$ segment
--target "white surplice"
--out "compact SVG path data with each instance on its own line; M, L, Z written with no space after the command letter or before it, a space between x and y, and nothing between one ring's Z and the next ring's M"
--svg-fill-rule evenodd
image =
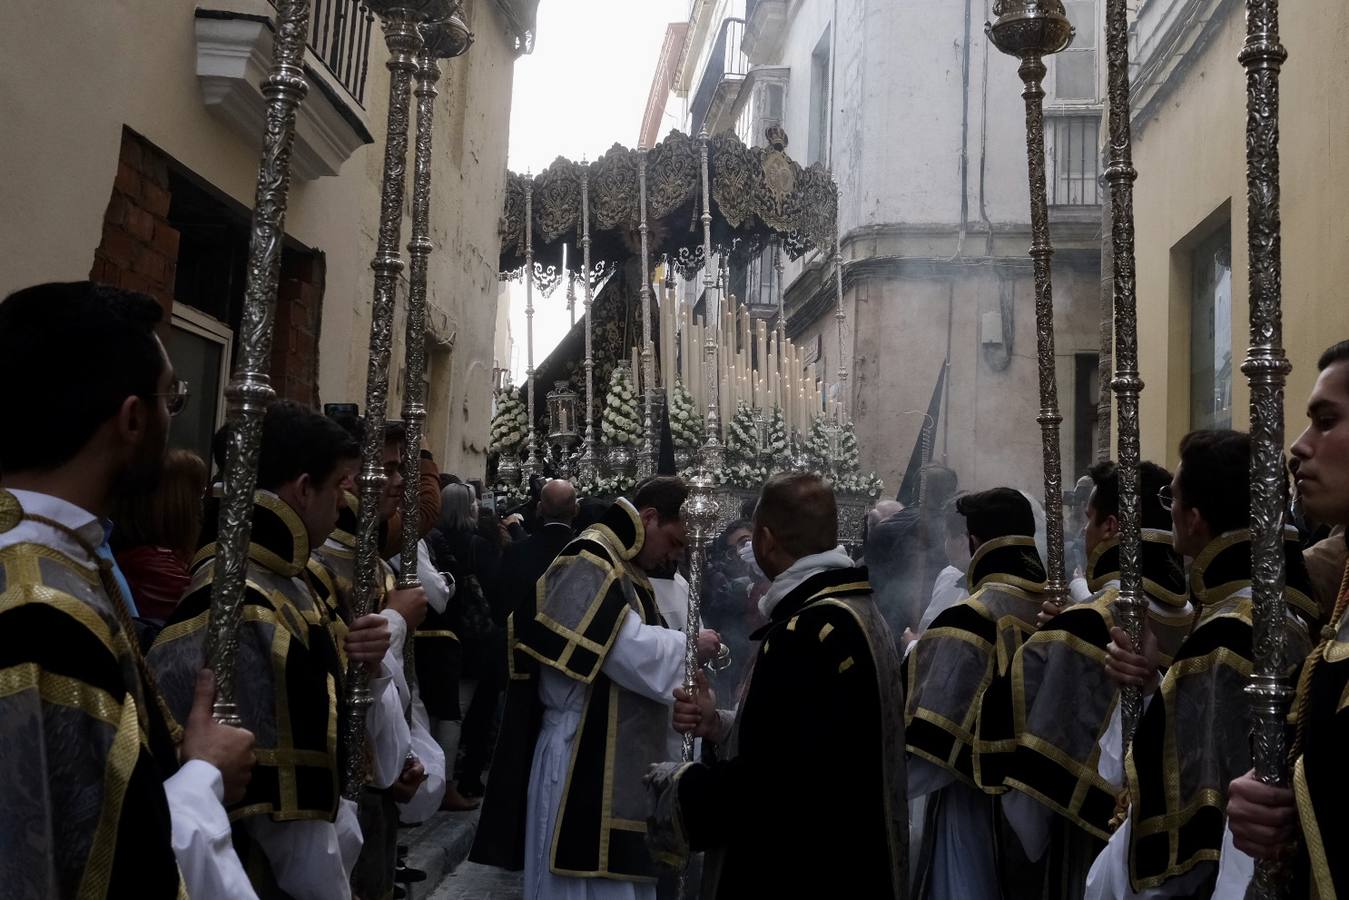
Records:
M911 814L919 817L911 822L911 829L922 830L927 803L941 803L935 818L935 833L926 837L934 843L931 870L928 876L929 896L933 900L957 900L1000 897L1000 887L995 857L991 799L981 791L957 780L953 773L926 760L910 756L907 760L908 793ZM920 841L911 839L911 847Z
M581 721L587 686L548 667L540 667L538 693L545 709L530 772L523 895L528 900L656 900L656 884L609 879L564 877L549 871L553 833L563 794L574 741ZM628 610L600 671L619 687L672 707L674 689L683 684L685 640L683 632L642 624L636 612Z

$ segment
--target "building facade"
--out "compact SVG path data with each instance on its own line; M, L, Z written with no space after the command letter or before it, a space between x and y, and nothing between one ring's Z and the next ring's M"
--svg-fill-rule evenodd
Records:
M224 414L223 394L236 350L265 102L257 86L270 64L275 7L267 0L82 3L15 0L0 15L0 112L9 134L0 152L0 202L9 213L0 224L0 294L40 281L93 279L151 293L163 304L170 320L162 335L179 374L191 383L193 402L175 422L171 442L205 452ZM273 351L272 382L279 396L310 404L363 403L388 89L387 53L378 22L359 0L314 0L305 68L310 89L299 113ZM487 443L498 298L496 275L514 59L529 43L536 0L467 0L463 13L477 41L465 56L443 63L436 120L428 307L428 444L443 468L467 475L482 474ZM390 414L400 415L406 272L397 307ZM78 66L59 62L57 48L80 48Z
M1038 494L1042 479L1035 324L1023 103L1016 61L997 52L983 33L989 5L972 1L941 4L888 0L693 0L684 33L685 44L668 97L653 96L652 105L681 109L686 131L735 129L746 143L763 143L766 126L780 124L790 137L789 154L803 163L830 166L839 184L845 325L840 347L832 253L811 254L783 269L789 335L813 348L818 371L837 399L840 363L847 369L844 401L858 429L864 469L877 470L893 493L904 474L941 374L946 372L931 457L958 470L963 489L1011 484ZM1068 485L1095 457L1100 332L1101 226L1105 193L1098 181L1103 57L1094 48L1101 15L1096 0L1070 0L1067 9L1079 32L1072 49L1049 61L1046 135L1054 260L1056 351L1065 481ZM732 291L772 316L776 275L766 258L731 276Z
M1145 0L1135 21L1134 155L1139 177L1135 190L1141 375L1147 385L1142 398L1142 446L1145 457L1174 458L1179 439L1192 428L1249 426L1249 389L1240 368L1250 344L1245 141L1245 75L1237 57L1245 38L1244 7L1236 0ZM1292 366L1285 410L1289 445L1305 426L1304 402L1316 377L1315 361L1327 345L1349 337L1349 309L1342 288L1349 276L1349 257L1339 249L1349 213L1349 193L1337 162L1349 146L1349 113L1341 99L1349 85L1349 54L1341 37L1349 30L1349 7L1327 0L1282 7L1281 38L1290 55L1280 78L1280 124L1284 345Z

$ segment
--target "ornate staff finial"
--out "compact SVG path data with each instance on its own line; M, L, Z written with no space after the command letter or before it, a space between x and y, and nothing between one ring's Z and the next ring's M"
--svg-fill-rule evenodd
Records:
M1047 70L1042 58L1066 48L1074 33L1060 0L999 0L994 6L995 22L986 24L986 32L1000 51L1022 60L1018 72L1024 84L1032 241L1030 252L1034 265L1037 347L1041 407L1037 420L1042 428L1048 579L1046 595L1061 606L1067 601L1063 556L1062 480L1059 435L1062 418L1058 409L1054 340L1051 260L1053 253L1049 232L1044 143L1043 91L1042 82Z

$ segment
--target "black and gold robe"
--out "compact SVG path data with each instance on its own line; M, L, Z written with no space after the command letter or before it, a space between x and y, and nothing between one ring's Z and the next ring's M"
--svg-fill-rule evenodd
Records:
M1250 539L1247 530L1220 535L1194 561L1191 568L1191 598L1198 611L1197 623L1180 648L1140 720L1125 765L1130 804L1129 877L1135 891L1156 887L1204 862L1217 862L1222 849L1228 784L1251 769L1249 699L1244 692L1253 667ZM1286 539L1288 660L1299 663L1310 649L1309 626L1319 617L1295 531L1289 528Z
M702 897L708 900L734 900L751 897L827 897L906 898L908 833L900 665L889 630L873 599L865 568L836 568L809 577L777 603L768 624L751 637L760 643L729 740L705 763L664 766L652 783L658 826L653 833L670 846L657 848L678 857L690 850L706 850ZM802 771L820 773L823 791L803 788ZM829 865L792 865L789 860L826 859Z
M1320 642L1304 665L1296 702L1297 730L1293 783L1301 829L1305 885L1299 885L1300 894L1322 900L1349 896L1349 857L1343 850L1349 846L1349 832L1344 821L1344 799L1349 796L1349 769L1343 756L1349 745L1349 576L1342 582L1333 620L1324 630Z
M329 607L320 601L308 579L309 541L303 523L282 499L260 490L255 498L243 604L237 635L235 700L243 726L255 734L257 763L243 799L228 808L241 861L263 897L272 892L270 870L264 855L237 824L260 814L279 822L306 820L335 821L338 804L341 765L338 729L344 672ZM214 574L218 499L208 501L201 547L194 558L190 591L153 645L147 659L161 685L170 711L181 721L190 707L194 674L202 667Z
M0 892L9 897L131 897L164 900L186 897L172 846L170 813L162 782L176 770L175 730L168 724L141 661L136 637L109 570L101 575L92 556L79 562L42 543L15 543L0 549L0 814ZM14 495L0 489L0 533L19 526L25 514Z
M967 576L974 590L970 597L939 614L913 648L907 660L906 737L908 752L950 771L964 784L1000 792L1001 781L981 775L975 750L978 709L985 691L996 677L1006 673L1018 648L1035 629L1036 616L1044 600L1045 571L1032 537L1008 536L984 543L972 557Z
M984 695L980 710L977 747L984 786L999 784L1034 800L1060 817L1049 830L1046 896L1065 898L1080 895L1087 868L1109 834L1118 791L1098 773L1101 739L1109 728L1119 692L1103 668L1119 595L1120 561L1118 541L1113 539L1095 547L1088 562L1087 580L1094 597L1065 610L1024 642L1004 676L996 678ZM1158 638L1164 664L1169 664L1193 623L1183 562L1173 549L1171 532L1144 529L1140 554L1149 625Z
M644 625L663 625L649 579L634 563L644 543L645 529L633 504L621 498L593 525L565 546L538 583L536 597L516 610L507 622L510 681L506 710L471 860L518 871L524 864L529 775L544 711L539 695L539 666L546 666L587 686L584 708L576 735L547 862L552 872L562 876L653 882L658 871L645 843L647 806L641 782L649 765L664 758L670 724L669 707L618 687L600 670L629 610L635 611Z

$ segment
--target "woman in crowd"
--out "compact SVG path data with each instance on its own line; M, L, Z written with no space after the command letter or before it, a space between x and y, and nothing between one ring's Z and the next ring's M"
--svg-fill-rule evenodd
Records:
M202 501L207 482L207 468L200 456L190 450L168 450L161 479L153 493L123 495L113 513L114 531L112 541L117 563L129 585L140 619L159 627L170 617L190 584L189 564L196 547L202 524Z

